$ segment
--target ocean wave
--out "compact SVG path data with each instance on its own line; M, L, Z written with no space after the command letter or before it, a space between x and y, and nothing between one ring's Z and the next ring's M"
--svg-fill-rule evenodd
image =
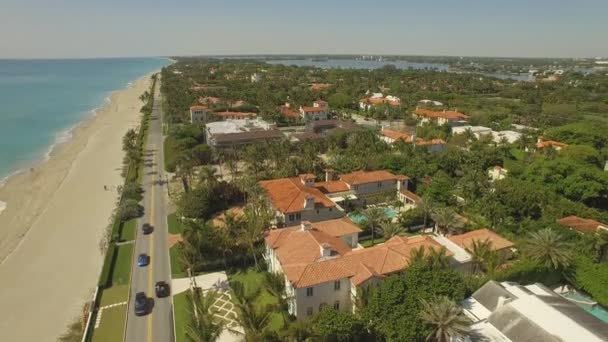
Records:
M44 159L45 161L49 160L54 149L63 144L69 141L73 138L73 132L75 128L79 125L80 125L80 122L73 126L57 133L53 142L45 154Z

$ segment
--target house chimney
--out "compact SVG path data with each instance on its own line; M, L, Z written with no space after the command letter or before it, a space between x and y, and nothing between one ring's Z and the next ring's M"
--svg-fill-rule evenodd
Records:
M306 196L308 197L305 197L303 205L304 207L304 209L313 209L314 207L314 197L310 196Z
M331 245L327 243L323 243L320 247L320 253L322 257L330 257L331 255Z
M310 221L302 221L301 224L301 230L304 231L308 231L312 229L312 225Z
M332 169L325 169L325 181L328 182L333 180L334 176L334 170Z

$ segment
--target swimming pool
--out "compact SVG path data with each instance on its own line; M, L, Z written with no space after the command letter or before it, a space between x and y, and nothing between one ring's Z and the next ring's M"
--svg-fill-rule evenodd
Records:
M348 217L354 222L358 224L364 223L363 222L367 219L364 213L361 213L353 212L348 214ZM386 207L381 208L384 212L385 216L391 220L397 216L397 212L394 208Z
M574 290L570 290L560 294L575 303L594 316L603 321L608 323L608 311L599 305L597 304L589 304L592 303L596 303L592 298L578 291Z

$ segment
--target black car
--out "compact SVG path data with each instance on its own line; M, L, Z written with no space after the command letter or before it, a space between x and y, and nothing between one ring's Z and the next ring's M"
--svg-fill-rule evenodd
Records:
M158 281L155 286L156 296L159 298L165 297L169 296L170 292L170 288L169 284L163 281Z
M140 292L136 293L134 305L135 310L135 314L139 316L144 315L147 313L147 302L148 300L146 294L143 292Z
M145 222L142 226L142 230L143 234L147 235L148 234L152 233L153 229L153 228L150 224L146 223Z

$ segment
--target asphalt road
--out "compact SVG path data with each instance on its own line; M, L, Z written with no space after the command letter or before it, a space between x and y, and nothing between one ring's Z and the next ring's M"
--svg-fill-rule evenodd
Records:
M164 342L174 342L174 336L172 302L171 297L157 298L154 289L156 281L165 281L171 284L171 278L168 239L166 200L166 185L163 164L162 124L159 87L158 81L144 157L145 162L142 186L145 192L142 204L145 209L145 214L138 222L138 230L135 245L135 262L139 254L144 253L150 256L150 262L148 266L140 267L134 264L132 274L125 341L130 342L149 342L153 341ZM148 299L148 314L143 316L136 316L134 310L135 293L144 291ZM153 227L153 232L148 235L144 235L141 230L142 223L150 223Z

